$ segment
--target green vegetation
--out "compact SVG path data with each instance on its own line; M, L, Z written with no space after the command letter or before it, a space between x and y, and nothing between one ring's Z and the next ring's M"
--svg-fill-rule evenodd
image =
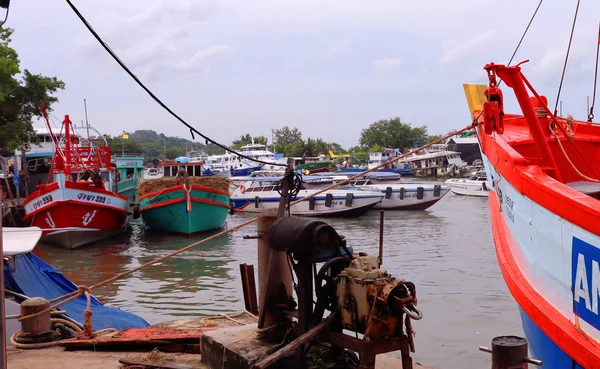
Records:
M13 29L9 28L0 28L0 146L12 151L29 140L29 135L33 133L32 122L33 117L42 117L40 106L44 105L49 112L53 104L59 100L51 95L65 87L64 83L55 77L46 77L39 74L33 74L27 69L21 70L20 63L17 52L9 46Z

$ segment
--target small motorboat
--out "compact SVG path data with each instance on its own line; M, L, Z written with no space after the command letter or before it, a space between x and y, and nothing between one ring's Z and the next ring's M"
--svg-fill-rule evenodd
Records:
M384 195L384 197L381 202L375 205L374 209L391 210L424 210L432 206L436 203L449 192L449 187L432 182L403 182L400 175L396 173L375 172L371 172L349 182L348 185L360 188L368 188L378 191ZM330 177L323 173L319 173L319 175L302 177L308 188L323 188L336 182L340 182L349 178L349 174L335 173L330 173Z
M292 215L301 216L334 216L345 217L358 216L373 208L381 201L384 196L381 192L375 189L352 187L350 188L328 190L308 200L292 205L290 211ZM244 179L239 177L237 187L232 193L231 198L235 211L254 213L258 213L266 209L278 208L281 197L278 188L278 184L284 177L248 177ZM303 182L297 195L294 197L294 201L313 194L321 190L317 188L306 189Z
M470 178L461 178L449 179L445 181L446 186L448 186L452 192L459 195L463 195L484 197L488 197L488 193L490 189L490 184L487 179L487 175L485 171L479 171L471 174Z

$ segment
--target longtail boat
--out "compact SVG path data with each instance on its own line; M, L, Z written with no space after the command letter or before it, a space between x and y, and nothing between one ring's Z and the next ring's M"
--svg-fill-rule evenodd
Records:
M48 183L37 186L37 190L27 197L23 204L26 212L25 218L31 220L31 224L43 230L42 241L69 249L73 249L114 235L124 231L127 225L129 202L127 198L117 193L114 168L110 163L110 148L103 136L90 126L84 127L85 132L94 132L98 134L92 138L75 134L74 128L67 114L62 123L64 130L64 140L55 143L55 149ZM45 111L43 110L49 130L51 130Z
M165 177L161 178L141 181L139 188L139 211L145 224L151 229L164 232L189 234L221 228L225 223L230 206L229 188L230 180L217 176L203 176L196 177L188 174L194 172L194 164L181 164L180 169L177 173L175 167L165 170Z
M491 188L489 192L489 204L494 243L501 272L509 289L519 306L523 329L534 357L543 361L544 368L600 368L600 318L599 314L600 268L600 125L589 122L579 121L570 116L560 117L548 108L547 98L536 91L521 71L521 66L506 66L491 63L485 66L489 80L488 85L464 85L473 117L478 125L476 131ZM522 114L504 113L504 98L499 86L500 79L513 91Z

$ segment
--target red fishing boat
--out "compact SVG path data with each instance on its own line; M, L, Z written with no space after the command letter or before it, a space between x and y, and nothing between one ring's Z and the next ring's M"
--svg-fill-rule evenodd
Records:
M593 116L590 112L589 122L577 121L570 116L560 117L548 108L546 97L539 94L522 73L520 65L514 66L497 65L492 63L485 66L489 79L488 86L464 86L474 117L480 123L477 127L477 134L491 187L489 197L493 235L498 261L506 284L519 306L523 328L534 357L543 361L545 369L580 368L591 369L600 367L600 319L598 305L600 294L600 133L600 125L591 122ZM499 86L500 78L513 91L522 114L509 114L504 112L504 98Z
M25 200L26 219L30 219L33 226L40 227L43 231L42 241L69 249L73 249L117 234L126 229L129 212L129 200L116 192L115 168L110 163L110 149L104 137L89 125L82 127L74 127L67 114L63 122L64 135L61 141L55 140L54 145L55 149L48 184L38 185L38 189ZM76 135L76 129L83 130L87 135ZM49 130L51 130L45 111L43 110ZM90 138L90 132L97 134ZM52 135L53 139L58 136Z

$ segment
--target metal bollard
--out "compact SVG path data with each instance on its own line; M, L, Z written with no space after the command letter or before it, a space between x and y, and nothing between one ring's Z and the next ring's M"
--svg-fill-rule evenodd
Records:
M493 338L492 342L492 349L480 346L478 350L492 354L492 369L527 369L529 364L533 364L538 366L542 366L542 361L534 359L528 357L528 341L524 338L513 336L501 336Z
M42 334L51 330L51 316L49 311L39 316L21 321L21 330L25 333ZM30 298L22 302L20 306L20 316L25 316L37 313L50 307L49 301L40 297L33 297L35 298Z

